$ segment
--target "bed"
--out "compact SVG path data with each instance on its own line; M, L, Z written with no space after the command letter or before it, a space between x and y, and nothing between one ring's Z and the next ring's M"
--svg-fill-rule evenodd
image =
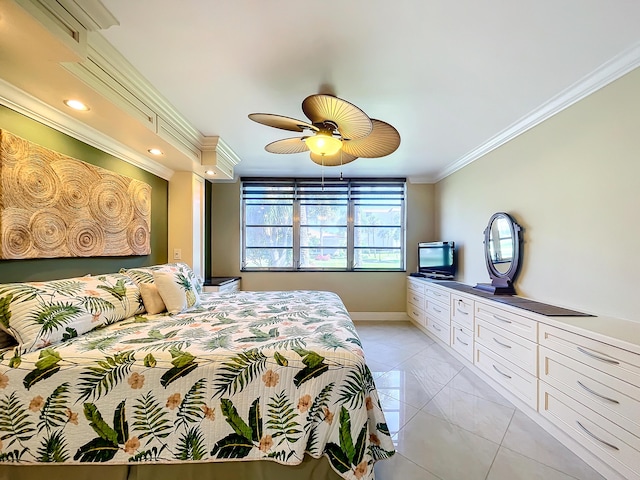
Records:
M181 469L180 478L194 478L215 467L245 469L249 478L318 478L373 479L373 464L395 453L375 387L355 328L340 298L332 292L309 291L194 293L193 306L174 313L148 314L136 290L140 284L114 275L107 277L105 289L83 287L81 296L68 283L55 285L59 294L89 304L87 293L113 296L119 281L119 303L129 305L124 313L90 311L92 321L103 322L100 327L76 334L61 321L58 341L51 333L29 345L22 337L21 348L5 350L0 361L0 456L0 471L16 479L68 474L50 464L74 466L98 463L111 469L109 478L162 478L158 465L165 474ZM19 337L11 325L10 305L18 315L16 299L21 290L0 285L0 325ZM73 304L72 300L48 299L57 305ZM35 300L22 289L22 303ZM88 466L76 468L75 473L93 471ZM39 284L32 288L46 290L50 285ZM55 323L55 315L46 319Z

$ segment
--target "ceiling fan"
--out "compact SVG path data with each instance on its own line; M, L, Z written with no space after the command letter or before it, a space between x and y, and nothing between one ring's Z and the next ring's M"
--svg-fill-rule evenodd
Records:
M308 131L310 135L279 140L266 145L265 150L272 153L283 154L300 153L310 151L311 160L319 165L328 166L337 166L351 162L360 157L367 158L379 158L393 153L400 146L400 135L394 127L383 121L372 119L356 106L333 95L323 94L313 94L304 99L302 103L302 110L310 121L306 122L289 117L264 113L253 113L248 116L251 120L269 126L286 130L300 132Z

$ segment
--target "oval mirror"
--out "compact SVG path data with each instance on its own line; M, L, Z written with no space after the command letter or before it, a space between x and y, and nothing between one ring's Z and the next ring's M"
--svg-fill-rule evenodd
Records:
M509 270L513 262L514 236L509 219L500 213L489 225L489 252L492 265L499 274L506 274Z
M485 260L489 274L492 280L492 284L477 284L477 288L496 294L515 294L513 283L520 267L521 251L521 228L509 214L502 212L492 215L484 232Z

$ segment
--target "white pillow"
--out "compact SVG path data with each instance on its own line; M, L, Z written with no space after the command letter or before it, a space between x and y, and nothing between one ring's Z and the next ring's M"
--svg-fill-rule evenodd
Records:
M157 314L166 310L165 304L161 296L155 283L141 283L139 286L145 309L149 314Z
M194 284L182 271L171 272L163 271L153 271L154 281L160 295L166 306L168 312L172 314L179 313L186 309L199 305L200 301L198 293Z

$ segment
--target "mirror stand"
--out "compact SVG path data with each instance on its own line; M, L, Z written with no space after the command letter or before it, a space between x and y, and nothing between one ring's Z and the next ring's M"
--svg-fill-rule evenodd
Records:
M475 288L479 290L487 292L496 295L515 295L516 293L515 289L510 281L507 281L505 285L499 285L501 279L493 279L491 284L487 283L482 283L476 284Z
M514 280L520 268L521 260L521 245L522 241L521 234L522 228L506 213L501 212L493 214L484 232L485 260L488 272L491 279L491 284L477 284L474 288L496 295L515 295Z

